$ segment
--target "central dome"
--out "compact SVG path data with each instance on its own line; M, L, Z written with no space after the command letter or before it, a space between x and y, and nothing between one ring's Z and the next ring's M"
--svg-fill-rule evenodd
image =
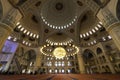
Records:
M74 0L46 0L46 1L43 5L41 11L41 17L44 23L48 25L49 27L57 29L61 29L66 28L70 26L76 21L77 17L76 12L77 6Z

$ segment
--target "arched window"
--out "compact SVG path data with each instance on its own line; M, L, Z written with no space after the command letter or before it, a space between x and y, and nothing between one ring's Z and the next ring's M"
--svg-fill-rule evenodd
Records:
M84 60L89 60L94 57L93 54L94 54L91 50L87 49L83 52L83 56Z
M106 68L106 72L111 72L111 71L108 65L107 67L106 65L105 70Z
M59 70L55 69L55 73L58 73L58 71Z
M96 52L98 53L96 54L101 54L102 53L102 49L98 47Z
M65 73L65 71L66 70L62 69L62 73Z
M68 69L68 73L71 73L71 69Z
M50 68L49 73L52 73L52 70Z
M102 56L103 63L104 62L106 62L105 56Z

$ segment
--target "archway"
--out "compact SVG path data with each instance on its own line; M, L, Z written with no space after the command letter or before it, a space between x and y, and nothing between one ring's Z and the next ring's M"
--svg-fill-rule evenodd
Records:
M83 57L86 64L87 62L87 61L93 58L94 58L94 54L93 51L92 51L88 49L86 49L83 53Z
M31 50L27 51L24 55L25 60L26 58L26 69L25 69L27 73L31 73L35 71L32 70L34 70L34 66L36 59L36 52L34 50Z
M97 68L95 72L95 70L93 70L93 66L97 65L95 64L95 60L96 61L94 52L92 50L88 49L86 49L83 53L83 57L86 67L85 65L86 73L91 74L92 73L96 73L97 71ZM96 67L95 66L95 68L96 68Z
M102 53L102 49L98 47L96 51L97 55L101 54Z

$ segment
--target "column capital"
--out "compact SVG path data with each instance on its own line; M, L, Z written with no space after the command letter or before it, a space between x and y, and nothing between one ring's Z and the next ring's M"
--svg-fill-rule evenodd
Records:
M110 25L105 29L109 32L110 32L115 28L119 29L120 27L120 21L116 22Z
M13 29L8 25L4 23L0 22L1 29L2 28L6 30L11 32Z
M13 29L8 25L4 23L1 23L0 21L0 50L1 50L4 44L4 43L8 37L11 33Z
M107 29L109 25L111 25L119 21L112 13L108 8L102 8L104 9L100 9L97 15L97 16L101 22L103 22L104 27Z
M19 22L19 21L22 17L22 15L18 9L13 8L13 9L9 11L7 15L5 16L1 22L5 24L10 26L10 27L14 29L17 22Z

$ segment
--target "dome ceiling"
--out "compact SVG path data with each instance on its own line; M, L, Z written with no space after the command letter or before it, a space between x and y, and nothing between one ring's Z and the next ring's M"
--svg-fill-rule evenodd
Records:
M44 23L51 27L58 27L59 29L62 28L60 29L65 28L71 26L76 20L77 19L76 10L77 6L75 0L69 0L71 1L67 0L46 0L46 1L42 6L41 13L41 17Z
M56 43L71 43L73 40L66 35L62 33L57 33L55 34L54 34L47 39L47 42Z
M81 40L83 37L90 36L94 33L96 28L96 33L99 29L97 28L101 28L100 24L97 26L99 27L95 27L99 22L99 21L92 10L82 1L78 0L53 0L33 1L34 3L31 2L31 0L26 0L25 3L20 6L20 5L17 6L23 15L23 17L20 21L20 25L16 27L19 29L18 32L21 32L21 36L23 36L23 41L20 41L24 43L25 41L24 42L25 38L27 41L32 40L29 42L36 42L35 45L39 46L44 44L45 43L49 43L47 44L53 43L57 43L61 45L60 43L64 44L73 43L77 41L78 42L74 44L76 45L80 43L79 36ZM27 40L24 36L27 36L28 38ZM25 6L28 5L28 7ZM23 27L20 27L21 26Z

